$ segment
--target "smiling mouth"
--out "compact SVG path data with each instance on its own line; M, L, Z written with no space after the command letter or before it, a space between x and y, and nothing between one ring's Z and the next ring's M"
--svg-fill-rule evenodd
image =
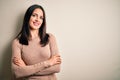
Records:
M38 22L33 22L34 26L40 26L40 23Z

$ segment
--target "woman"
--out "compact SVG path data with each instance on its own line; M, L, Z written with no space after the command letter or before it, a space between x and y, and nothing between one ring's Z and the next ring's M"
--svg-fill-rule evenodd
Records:
M39 5L33 5L29 7L26 12L24 18L22 29L16 38L13 40L12 45L12 68L13 72L15 75L17 79L24 80L57 80L56 77L55 73L58 73L60 70L61 59L59 53L56 42L55 37L51 34L46 33L46 26L45 13L43 8Z

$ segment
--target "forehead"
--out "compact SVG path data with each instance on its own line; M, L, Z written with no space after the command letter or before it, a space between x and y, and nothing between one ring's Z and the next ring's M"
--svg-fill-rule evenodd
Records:
M43 12L40 8L37 8L32 12L37 14L39 15L42 15L43 17Z

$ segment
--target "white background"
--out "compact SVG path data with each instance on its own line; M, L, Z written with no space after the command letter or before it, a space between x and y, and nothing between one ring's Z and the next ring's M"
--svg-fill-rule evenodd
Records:
M24 15L25 12L27 8L33 4L39 4L43 6L45 10L46 14L47 24L47 32L52 33L56 36L57 41L61 56L62 56L62 62L61 71L58 75L57 73L58 79L59 80L120 80L120 0L0 0L0 80L10 80L11 76L10 64L11 52L11 42L16 35L17 35L21 28Z

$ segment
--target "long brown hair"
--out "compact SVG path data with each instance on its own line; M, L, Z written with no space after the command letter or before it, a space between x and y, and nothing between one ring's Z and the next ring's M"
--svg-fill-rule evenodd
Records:
M49 42L49 36L46 32L46 23L45 12L42 6L36 4L31 6L27 9L27 10L24 17L22 28L20 32L19 33L16 38L20 39L19 40L19 44L20 43L24 45L28 45L29 43L28 44L28 39L30 35L29 24L29 20L33 12L36 8L40 8L43 12L43 22L40 28L39 29L39 36L41 40L40 43L43 47L44 46Z

